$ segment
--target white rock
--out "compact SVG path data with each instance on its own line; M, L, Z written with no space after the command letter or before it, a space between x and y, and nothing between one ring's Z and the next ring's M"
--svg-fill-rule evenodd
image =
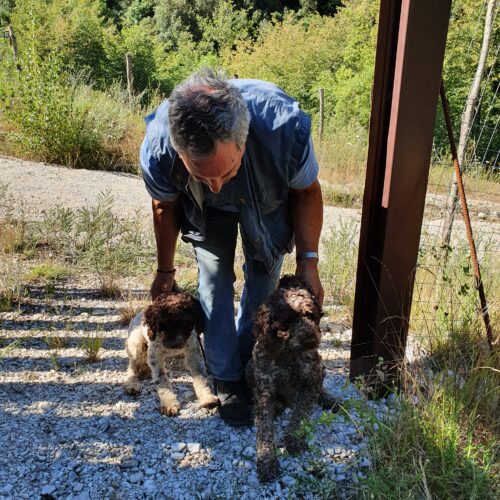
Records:
M180 452L175 452L171 454L172 459L177 460L182 460L184 458L184 454Z
M188 443L187 446L188 451L191 453L197 453L199 452L201 448L201 444L199 443Z
M174 452L179 452L183 451L186 447L186 443L182 442L171 443L171 450Z

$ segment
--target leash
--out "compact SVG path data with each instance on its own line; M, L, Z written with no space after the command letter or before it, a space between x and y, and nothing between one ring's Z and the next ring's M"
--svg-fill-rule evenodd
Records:
M206 358L205 352L201 339L201 333L200 333L195 330L198 342L202 355L206 371L208 376L211 376L211 373L208 366Z

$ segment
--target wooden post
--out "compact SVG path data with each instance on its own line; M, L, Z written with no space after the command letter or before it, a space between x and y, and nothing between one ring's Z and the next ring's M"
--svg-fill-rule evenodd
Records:
M8 28L8 34L9 42L12 48L13 54L13 59L17 70L20 71L20 66L18 63L18 55L16 39L14 31L11 25Z
M318 130L319 140L321 141L323 134L324 112L324 89L320 87L319 92L319 123Z
M131 57L129 53L128 52L125 56L126 68L127 84L128 90L129 100L132 100L134 94L133 83L133 70Z

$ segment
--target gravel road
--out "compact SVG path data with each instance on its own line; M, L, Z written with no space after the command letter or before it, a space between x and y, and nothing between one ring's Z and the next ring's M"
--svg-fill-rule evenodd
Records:
M8 185L8 193L25 204L33 218L38 217L42 211L60 204L66 207L75 209L96 204L100 193L110 192L114 199L114 208L117 214L124 216L131 215L137 210L143 210L146 219L149 223L149 218L151 200L140 177L132 174L76 169L20 160L16 158L4 157L0 156L0 184ZM325 207L325 230L338 224L342 220L353 220L359 222L361 217L360 209L351 209L332 207Z
M222 498L262 499L275 498L317 498L321 493L341 494L365 475L370 462L366 449L365 422L355 411L337 416L331 423L316 423L311 430L308 451L294 458L283 452L282 437L287 414L277 422L281 478L263 487L258 481L255 464L255 427L236 430L225 425L213 410L200 409L195 399L189 375L180 361L173 361L169 369L174 388L183 404L180 416L173 418L160 416L157 395L147 382L137 400L126 396L121 387L126 368L124 344L128 329L120 324L119 309L127 304L123 301L100 298L94 279L80 276L76 282L59 283L53 290L31 285L28 295L15 311L0 314L0 450L0 498L51 498L98 499L168 498L177 499ZM149 200L141 179L132 175L70 169L0 157L0 184L7 184L10 195L17 199L25 212L35 218L44 210L58 204L73 208L95 204L100 192L108 191L114 196L114 209L124 216L140 209L145 211L145 220L149 220ZM323 334L321 353L328 368L324 387L345 404L360 397L347 380L350 329L325 317L322 324ZM82 342L95 335L103 337L98 361L89 363ZM359 221L359 211L326 208L326 227L344 216ZM384 415L395 411L387 401L372 405L377 414ZM323 414L318 406L314 411L313 423ZM144 289L135 288L134 294L146 293Z

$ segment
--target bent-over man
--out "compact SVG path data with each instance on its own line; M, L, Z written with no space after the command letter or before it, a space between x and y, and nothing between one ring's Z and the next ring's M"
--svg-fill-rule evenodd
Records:
M227 80L214 70L205 69L194 74L172 92L171 96L146 118L147 129L140 156L144 180L152 201L158 268L151 289L153 300L162 292L171 290L175 274L174 257L178 235L193 245L197 261L199 277L198 291L205 316L204 342L207 361L221 404L219 409L221 417L231 425L249 425L249 411L243 376L244 367L253 352L252 318L255 311L274 289L279 278L284 254L296 248L296 274L308 282L321 304L324 297L318 273L318 249L323 213L321 191L317 178L318 166L313 149L310 118L300 109L300 105L280 88L268 82L242 79ZM243 268L245 282L236 319L233 306L234 262L238 226L241 234L245 260Z

